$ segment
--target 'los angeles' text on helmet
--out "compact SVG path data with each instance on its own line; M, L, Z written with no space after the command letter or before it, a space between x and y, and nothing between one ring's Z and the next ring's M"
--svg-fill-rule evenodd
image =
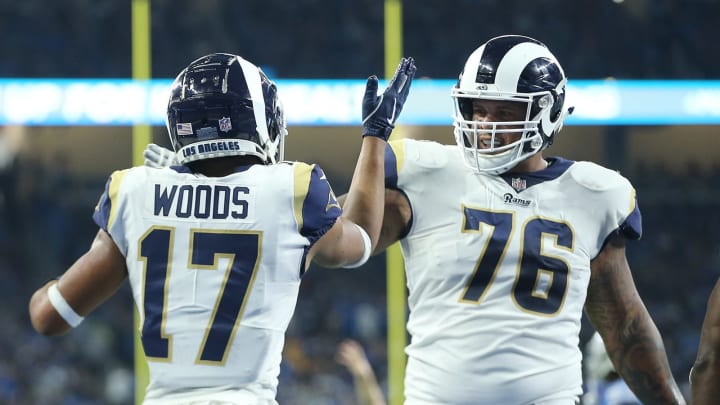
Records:
M468 166L479 172L498 174L506 172L528 157L548 147L562 127L564 119L572 112L572 107L565 106L566 77L562 68L555 57L543 43L531 38L515 34L493 38L475 50L468 58L457 83L452 89L451 95L454 102L454 131L456 141ZM526 114L523 121L490 122L473 120L473 100L483 100L510 101L527 104ZM522 133L516 142L496 147L495 136L501 133ZM489 148L478 147L478 137L490 137Z
M251 155L259 157L263 162L270 164L282 161L284 152L284 138L287 132L282 103L278 97L276 85L255 65L236 55L221 53L215 53L200 58L194 61L178 75L172 86L167 108L167 125L172 145L178 156L180 163L184 164L201 159L230 156Z

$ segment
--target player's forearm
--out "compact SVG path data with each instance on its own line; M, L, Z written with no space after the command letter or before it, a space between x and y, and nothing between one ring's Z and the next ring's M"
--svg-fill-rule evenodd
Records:
M625 257L624 240L618 238L610 239L599 255L591 263L592 273L585 304L586 312L591 322L602 338L609 356L616 370L639 399L645 404L685 404L685 401L672 375L661 335L637 292Z
M386 142L375 137L368 136L363 138L363 142L349 191L342 204L343 210L343 215L364 228L370 237L373 249L377 244L381 230L384 208L384 152Z
M607 351L617 371L635 394L644 404L686 404L677 384L672 375L662 339L657 329L647 313L643 307L643 313L633 318L626 320L621 327L609 332L610 339L606 339Z

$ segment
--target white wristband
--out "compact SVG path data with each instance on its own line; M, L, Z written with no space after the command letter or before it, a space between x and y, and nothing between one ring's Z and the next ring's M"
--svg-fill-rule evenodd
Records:
M348 268L356 268L366 263L369 258L371 254L372 247L370 238L366 231L359 225L355 224L358 229L359 230L363 240L364 249L363 256L357 261L353 263L347 264L341 267Z
M50 302L64 320L73 328L79 325L85 318L77 314L67 302L61 294L57 286L57 282L48 287L48 297Z

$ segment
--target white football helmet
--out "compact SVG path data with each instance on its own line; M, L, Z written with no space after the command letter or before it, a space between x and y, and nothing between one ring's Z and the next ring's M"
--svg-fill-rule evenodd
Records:
M567 80L560 64L545 45L532 38L516 35L509 35L493 38L475 50L468 58L457 83L450 92L454 102L454 132L456 141L468 166L479 173L502 174L530 156L548 147L553 142L555 134L561 130L565 118L574 108L565 106L565 89ZM477 99L520 102L527 105L526 115L523 121L490 122L473 120L473 101ZM495 147L495 136L500 133L522 133L520 140L506 145ZM485 148L477 143L480 134L490 135L490 148Z

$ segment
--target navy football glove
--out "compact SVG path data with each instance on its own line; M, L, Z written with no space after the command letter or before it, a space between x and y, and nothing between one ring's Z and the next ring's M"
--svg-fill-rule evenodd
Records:
M374 136L387 141L394 127L394 123L401 112L408 95L410 87L416 71L416 67L413 58L402 58L393 78L380 96L377 95L378 85L378 78L374 75L368 78L362 104L362 114L363 136Z

